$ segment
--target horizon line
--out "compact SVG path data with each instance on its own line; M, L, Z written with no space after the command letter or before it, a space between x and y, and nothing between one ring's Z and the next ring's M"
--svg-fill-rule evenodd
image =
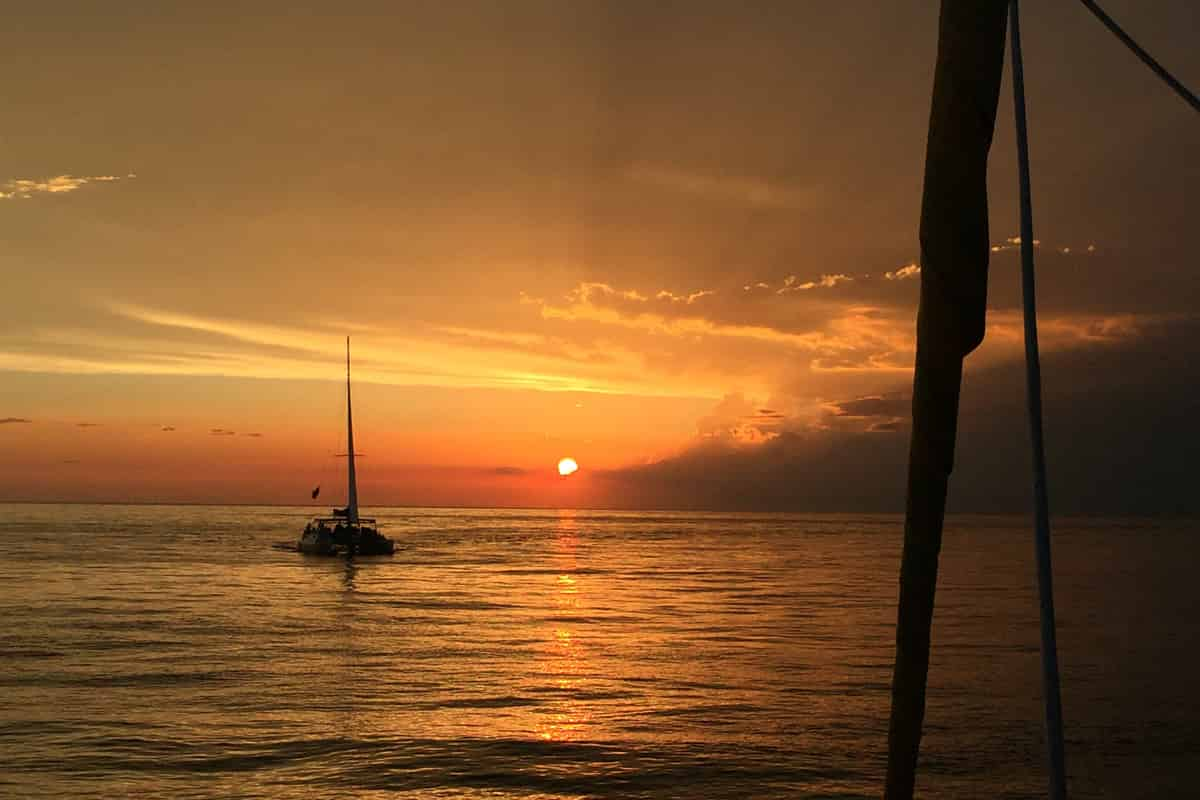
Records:
M904 511L852 510L751 509L691 508L684 507L640 508L605 506L520 506L409 504L384 504L363 507L381 509L417 509L485 511L576 511L657 514L682 514L689 513L714 514L812 515L904 516ZM80 500L22 500L0 499L0 505L48 505L157 507L260 508L317 509L325 506L266 502L230 502L226 503L183 501L102 501ZM1135 512L1076 511L1056 514L1059 519L1084 518L1135 518L1200 519L1200 514L1194 514L1166 511L1160 512ZM948 516L985 516L1000 517L1027 516L1029 511L964 511L948 512Z

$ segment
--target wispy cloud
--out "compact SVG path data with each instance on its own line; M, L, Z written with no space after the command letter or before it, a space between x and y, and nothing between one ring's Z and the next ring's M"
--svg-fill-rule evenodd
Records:
M826 407L832 415L850 417L884 417L899 416L908 412L908 402L906 397L898 393L886 393L888 394L870 395L843 401L837 401L826 404Z
M619 290L605 282L583 282L566 294L569 300L580 302L587 302L597 298L613 298L650 306L656 303L663 304L692 305L706 297L717 295L716 290L702 289L680 294L664 289L648 296L634 289ZM522 302L528 304L538 304L545 302L522 293L521 298Z
M703 441L712 441L735 445L757 445L777 438L790 422L786 415L772 409L760 408L741 393L726 394L710 414L697 421L697 437Z
M886 433L898 431L905 427L909 412L910 400L908 396L899 392L889 392L881 394L862 396L851 399L824 403L822 407L826 417L817 426L826 430L833 429L852 432L857 431L869 433Z
M210 435L221 436L233 436L237 433L234 431L221 428L214 428L210 430Z
M87 176L77 176L66 174L40 179L16 178L0 184L0 199L29 199L38 194L59 194L73 192L90 183L107 183L136 178L135 173L129 173L123 176L109 175Z
M1095 255L1098 251L1097 247L1093 242L1083 246L1054 245L1052 249L1056 252L1065 255ZM990 250L994 253L1020 249L1022 241L1020 236L1010 236L1002 242L991 245ZM1042 245L1041 239L1033 239L1033 246L1040 249Z
M261 438L264 434L257 432L252 432L248 433L243 433L242 435L247 437L256 438Z
M529 474L531 471L524 468L512 466L500 466L486 470L490 474L500 476L521 476Z
M743 285L743 292L751 292L759 290L771 292L777 295L784 295L797 292L806 292L811 290L832 288L841 284L868 279L870 275L853 276L843 273L824 273L814 280L801 281L799 277L793 274L786 276L777 288L765 281L759 281Z
M95 427L100 427L102 423L84 422L76 422L76 427L83 429Z
M690 313L684 316L666 315L661 310L647 305L645 297L635 292L621 291L603 283L584 283L566 294L567 305L556 305L546 301L539 301L543 318L568 321L590 321L658 334L665 334L680 337L713 336L717 337L747 339L806 348L816 348L822 340L819 334L796 334L761 325L734 325L718 322Z
M824 274L814 281L799 282L795 275L790 275L785 278L783 285L775 292L780 295L800 291L807 291L819 288L833 288L840 283L849 282L855 280L851 276L840 273L836 274Z
M0 368L63 372L214 375L263 378L328 378L338 371L329 367L344 358L343 341L323 330L196 315L109 301L101 304L106 310L122 318L164 329L154 337L155 352L146 350L146 340L113 341L114 353L100 361L66 356L34 359L0 350ZM412 336L375 335L355 346L357 380L394 385L423 385L633 393L648 391L631 364L626 374L579 374L579 363L612 364L615 355L611 348L587 351L538 336L500 330L486 331L442 326L414 327ZM192 344L170 345L168 329L196 332L212 338L201 352ZM57 341L74 346L95 341L61 330L54 332ZM511 359L496 359L495 350L498 343L514 351ZM521 302L540 305L543 300L525 297Z
M1003 243L993 244L990 248L991 252L999 252L1019 249L1022 243L1021 236L1013 236L1007 238ZM1040 248L1041 244L1041 240L1035 238L1032 245L1036 248Z
M729 321L715 309L705 309L701 306L666 302L656 303L637 292L620 290L604 283L584 283L567 293L565 304L528 300L540 304L543 318L552 320L595 323L692 342L704 339L784 347L810 354L812 369L828 371L865 370L890 371L911 369L913 337L907 326L898 324L893 312L871 306L838 304L812 320L810 326L780 326L766 322ZM823 276L824 285L838 285L848 276ZM794 280L788 286L800 286Z
M843 282L856 281L867 283L878 279L878 273L865 273L853 275L839 274L823 274L819 279L801 282L797 276L789 275L777 289L765 281L746 283L743 287L743 291L750 292L757 290L773 291L776 295L819 288L831 288ZM921 268L915 260L895 269L884 271L881 278L886 281L901 281L916 278L921 274ZM1094 255L1098 253L1097 245L1090 243L1085 246L1054 246L1053 251L1063 255ZM1020 236L1013 236L990 246L991 252L996 253L1019 250L1021 242ZM1042 245L1041 240L1034 239L1034 247L1040 249Z
M568 299L574 302L589 302L598 297L604 297L619 298L639 303L644 303L648 300L647 296L633 289L619 290L604 282L583 282L567 293Z
M655 295L656 299L669 301L673 303L680 303L690 305L705 297L717 294L712 290L700 290L684 295L679 295L667 290L662 290Z
M698 196L758 208L802 210L812 208L817 204L819 193L815 188L795 186L748 176L709 173L670 166L638 163L630 167L626 175L636 182L689 195Z
M33 421L26 418L10 417L6 417L4 418L0 418L0 424L29 424Z
M1038 320L1039 334L1039 343L1043 350L1058 350L1085 345L1110 344L1136 339L1142 335L1147 327L1166 322L1176 321L1178 315L1118 313L1106 315L1090 314L1066 314L1046 317ZM1021 312L1013 310L989 311L987 335L993 342L1016 344L1024 342L1023 319Z
M916 277L920 274L921 270L920 266L915 263L910 263L895 270L884 272L884 278L889 281L904 280Z

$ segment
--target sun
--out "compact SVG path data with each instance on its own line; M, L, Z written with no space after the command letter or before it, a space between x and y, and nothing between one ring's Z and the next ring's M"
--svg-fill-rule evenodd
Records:
M574 473L578 470L578 464L573 458L565 457L558 462L558 471L561 476L568 476Z

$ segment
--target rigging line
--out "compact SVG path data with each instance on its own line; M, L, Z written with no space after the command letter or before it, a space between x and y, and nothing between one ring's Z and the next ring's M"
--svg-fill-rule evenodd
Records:
M1028 141L1018 8L1019 0L1012 0L1010 10L1012 71L1020 195L1020 222L1027 398L1031 437L1035 509L1035 544L1039 598L1043 697L1049 767L1049 795L1054 800L1065 800L1066 796L1062 714L1054 612L1047 485L1043 435L1041 381L1037 334L1032 214Z
M1087 8L1144 63L1196 111L1200 112L1200 98L1185 86L1169 72L1122 29L1115 20L1111 17L1093 0L1081 0L1082 4Z

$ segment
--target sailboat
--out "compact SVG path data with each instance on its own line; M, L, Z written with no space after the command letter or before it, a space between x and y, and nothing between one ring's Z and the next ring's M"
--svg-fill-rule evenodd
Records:
M346 339L346 382L348 490L346 507L333 509L330 517L316 517L307 524L297 544L297 549L304 554L333 556L342 555L349 557L356 555L391 555L394 551L394 542L378 532L375 519L360 517L359 512L355 465L355 454L351 405L350 340Z

